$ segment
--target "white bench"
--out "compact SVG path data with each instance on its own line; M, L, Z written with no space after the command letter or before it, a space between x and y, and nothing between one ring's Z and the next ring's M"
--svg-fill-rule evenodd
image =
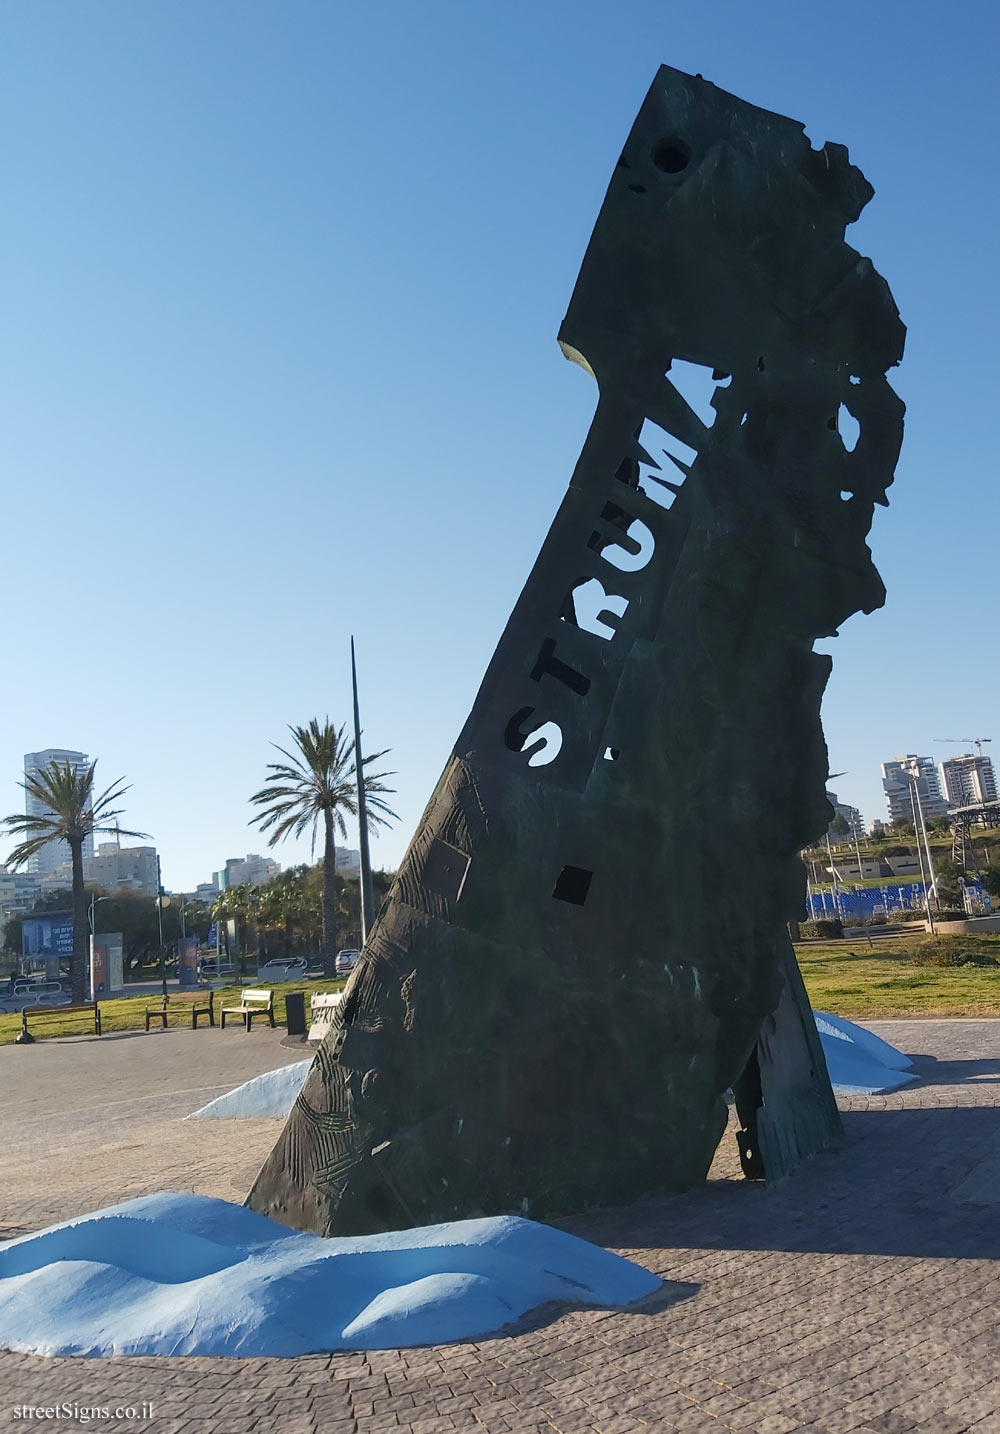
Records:
M311 1042L321 1042L329 1030L335 1009L341 1000L342 992L316 993L311 996L311 1023L307 1038Z
M246 1032L250 1031L254 1016L266 1015L269 1019L271 1027L275 1028L275 1020L273 1004L273 991L269 989L249 988L241 992L241 1005L234 1007L220 1007L221 1029L225 1028L227 1014L237 1014L243 1016Z

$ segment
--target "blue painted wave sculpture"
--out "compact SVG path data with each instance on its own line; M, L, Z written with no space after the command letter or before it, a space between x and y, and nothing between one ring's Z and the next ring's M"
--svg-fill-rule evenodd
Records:
M836 1092L843 1094L873 1094L892 1091L918 1077L908 1069L912 1064L910 1058L865 1028L845 1019L825 1012L818 1011L814 1013L832 1086Z
M236 1204L204 1196L169 1192L133 1200L0 1245L0 1347L48 1356L172 1355L289 1356L344 1349L381 1349L451 1342L493 1334L541 1304L558 1301L578 1306L616 1307L631 1304L661 1287L660 1279L632 1262L556 1229L515 1217L483 1218L356 1238L322 1238L294 1231Z
M893 1090L917 1077L906 1070L912 1063L909 1058L876 1035L848 1020L823 1012L816 1012L815 1017L833 1088L843 1094L875 1093ZM292 1108L312 1063L311 1058L263 1074L243 1084L191 1114L188 1119L219 1118L286 1117Z

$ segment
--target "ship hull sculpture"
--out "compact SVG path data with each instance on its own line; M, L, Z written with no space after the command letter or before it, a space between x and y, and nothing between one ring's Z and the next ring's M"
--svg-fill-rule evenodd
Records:
M704 1179L726 1122L725 1091L736 1089L745 1172L772 1176L839 1140L839 1119L787 929L804 905L800 850L827 828L827 759L819 708L831 661L811 648L855 612L879 608L885 595L865 540L899 454L903 408L884 375L901 357L905 332L885 281L843 239L873 191L839 145L812 150L800 124L749 105L702 80L662 67L642 107L608 189L559 338L564 351L597 378L599 406L567 492L292 1114L248 1197L253 1209L322 1234L366 1232L508 1210L543 1217L685 1189ZM669 380L679 360L714 370L713 422L700 419ZM673 438L689 453L667 479L659 466ZM842 408L860 425L852 451L838 432Z

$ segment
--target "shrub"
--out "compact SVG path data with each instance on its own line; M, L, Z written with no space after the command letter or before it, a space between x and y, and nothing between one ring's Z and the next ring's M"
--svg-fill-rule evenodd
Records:
M1000 867L990 864L981 874L981 884L986 892L994 896L1000 896Z
M827 939L840 938L843 933L843 922L838 918L826 918L801 923L800 929L803 939Z
M997 968L1000 964L995 957L979 952L967 950L964 946L952 948L950 946L932 945L911 953L908 958L908 964L924 967L931 966L949 968L965 967Z

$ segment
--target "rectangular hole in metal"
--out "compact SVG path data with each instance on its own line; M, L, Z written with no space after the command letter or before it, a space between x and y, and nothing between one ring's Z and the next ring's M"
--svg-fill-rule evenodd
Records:
M603 755L605 760L616 761L620 758L620 749L608 746L605 750Z
M555 884L552 894L554 899L581 906L585 904L594 872L581 868L568 865L563 867Z

